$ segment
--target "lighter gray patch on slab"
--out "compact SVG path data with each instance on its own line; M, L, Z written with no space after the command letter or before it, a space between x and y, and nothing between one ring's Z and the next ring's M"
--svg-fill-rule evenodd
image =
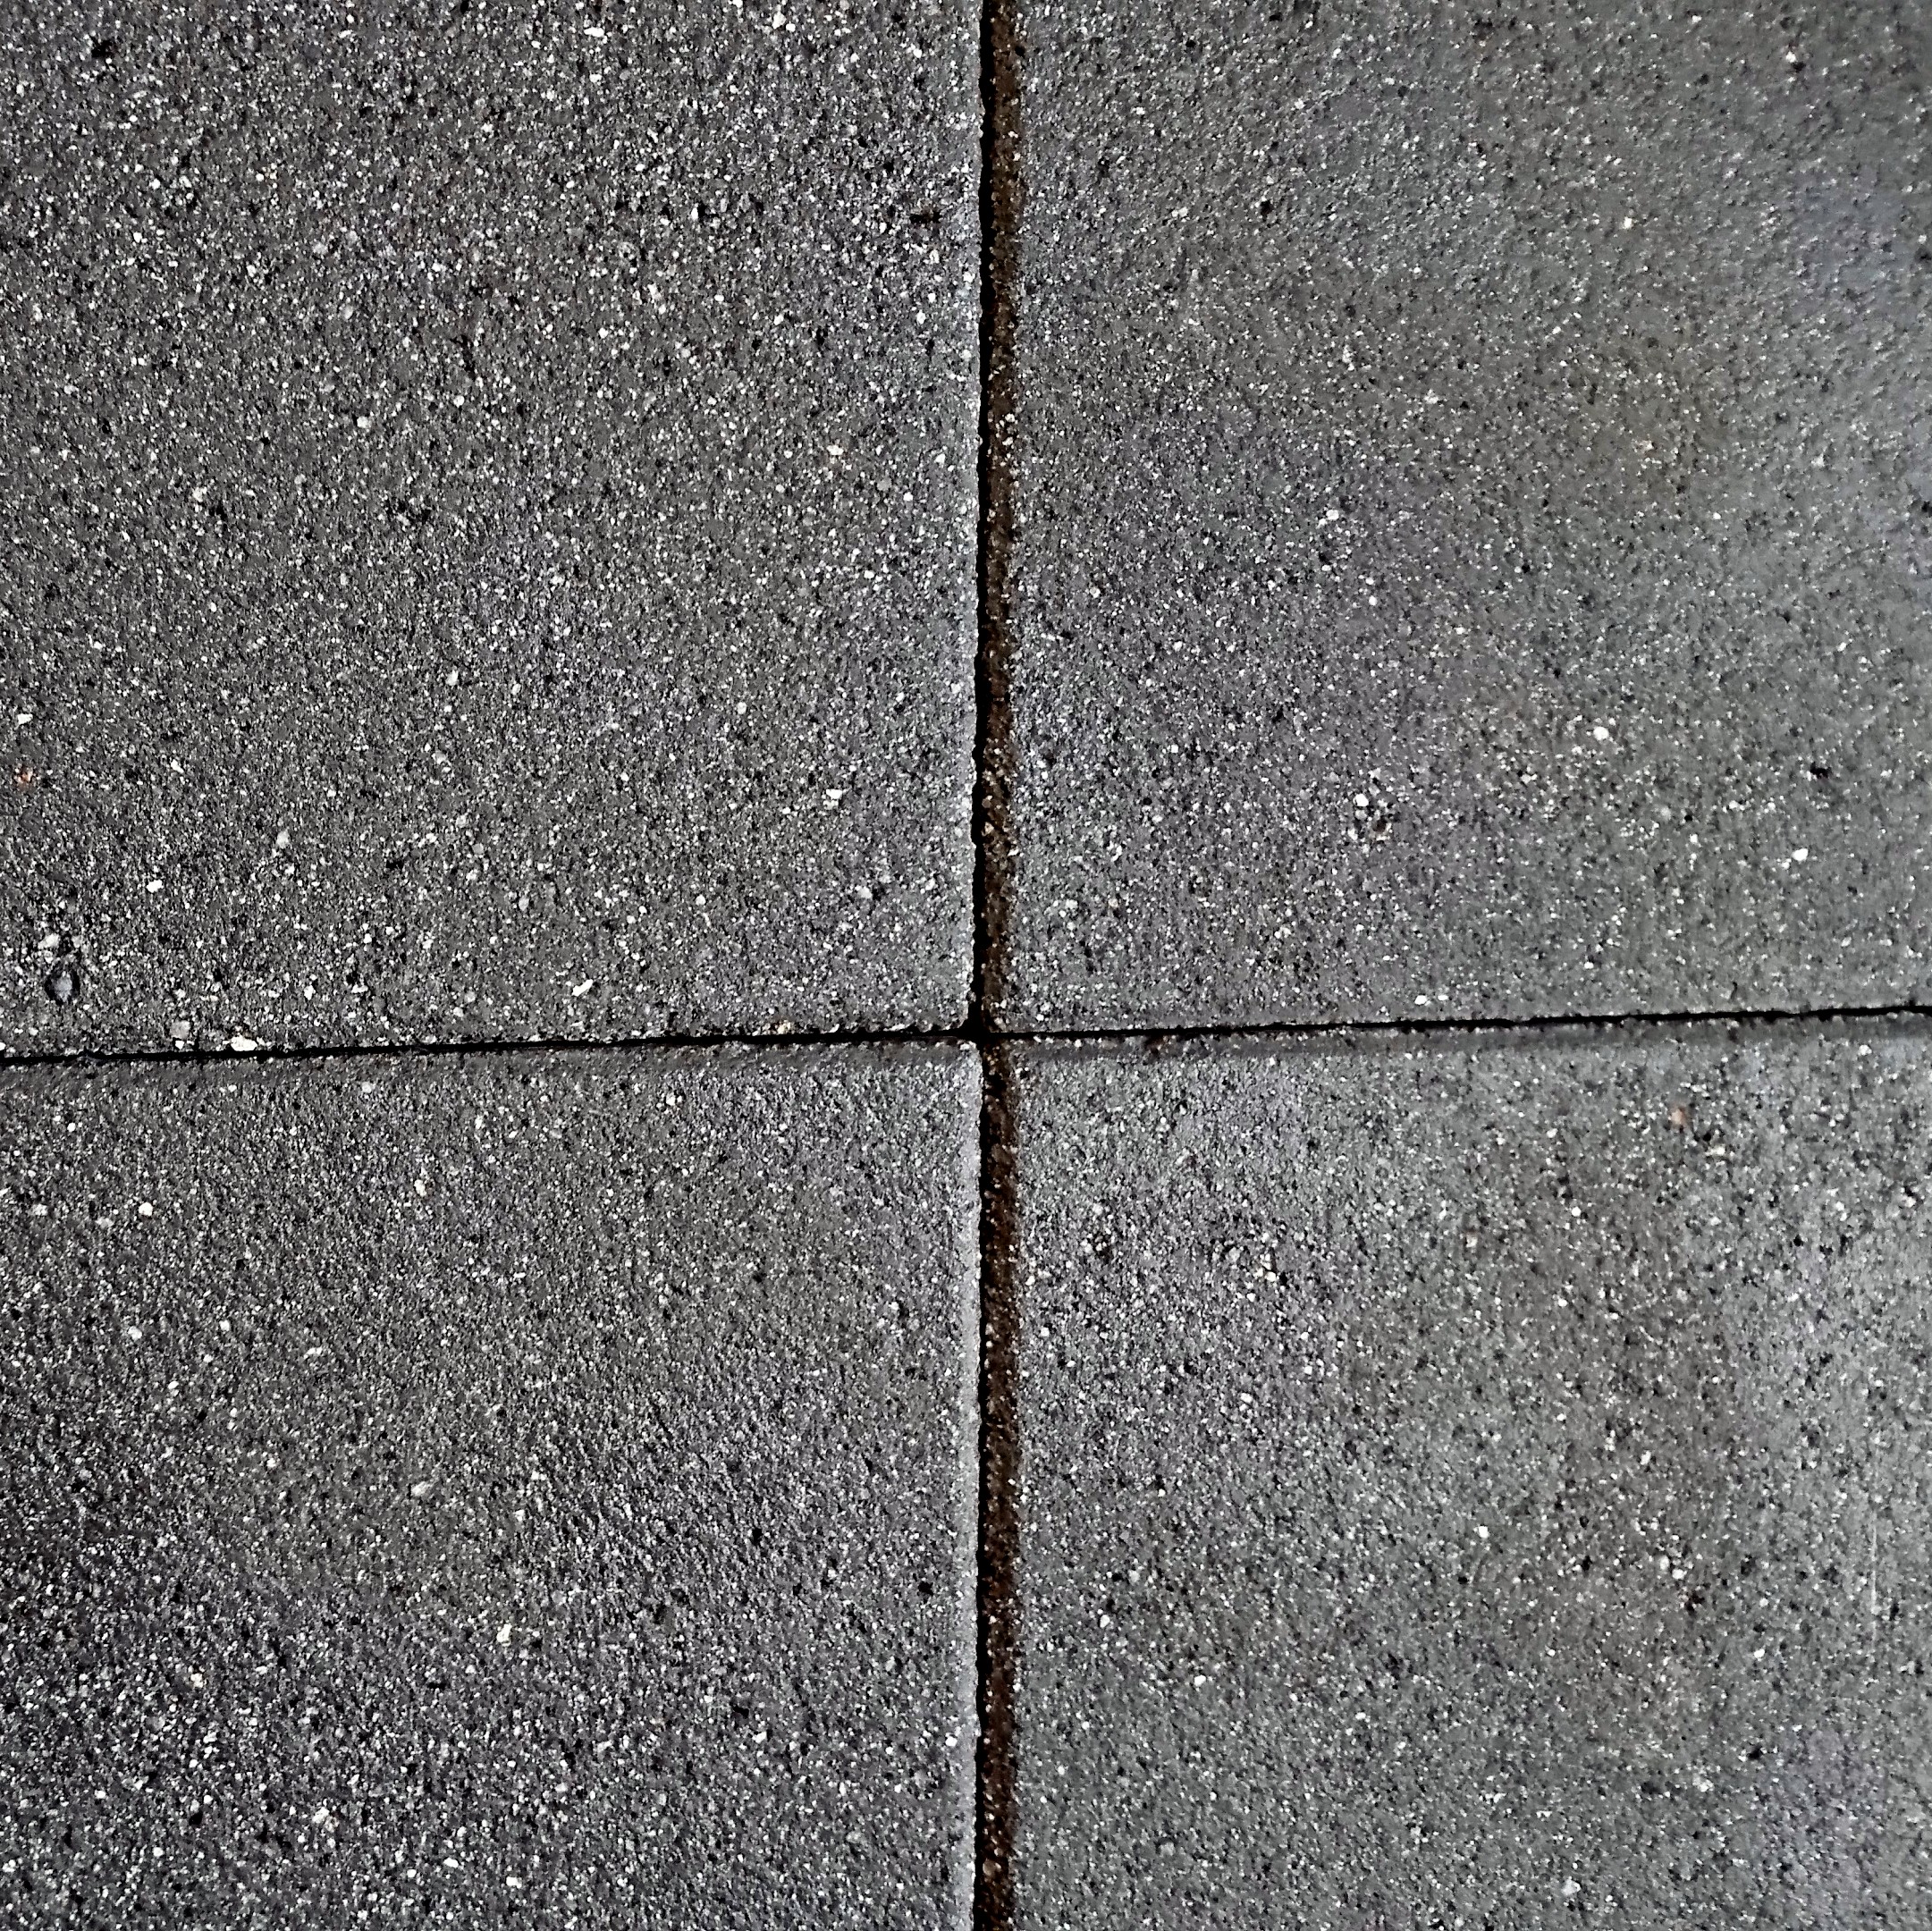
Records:
M1025 1927L1208 1924L1354 1931L1394 1924L1872 1927L1922 1923L1931 1893L1928 1511L1932 1409L1927 1034L1872 1030L1561 1038L1462 1050L1204 1048L1177 1058L1040 1049L1019 1057L1021 1356L1017 1889Z

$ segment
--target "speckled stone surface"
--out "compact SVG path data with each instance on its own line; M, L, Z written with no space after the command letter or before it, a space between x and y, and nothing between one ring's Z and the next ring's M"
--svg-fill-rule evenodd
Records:
M55 4L0 23L0 1042L17 1050L245 1036L295 1042L944 1025L963 1010L969 949L977 269L977 18L961 6L538 5L528 0L334 10Z
M976 1065L970 1053L903 1050L320 1064L13 1074L0 1128L0 1917L10 1926L963 1926L971 1852Z
M1923 721L1932 703L1932 12L1891 0L1772 11L1634 4L1413 6L1337 0L1218 11L1152 4L1025 5L1014 644L1016 906L1008 1023L1084 1025L1784 1008L1927 998L1932 768Z
M1927 1033L1709 1030L1427 1050L1203 1050L1179 1056L1034 1050L1018 1062L1021 1371L1017 1893L1023 1926L1409 1927L1919 1927L1932 1913L1932 1706L1926 1673L1932 1627L1932 1209Z

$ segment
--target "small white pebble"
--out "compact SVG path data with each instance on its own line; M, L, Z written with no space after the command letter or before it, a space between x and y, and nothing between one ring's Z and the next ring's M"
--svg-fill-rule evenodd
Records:
M412 1497L419 1500L426 1498L430 1494L434 1485L430 1480L422 1480L411 1485L409 1492Z
M127 1340L138 1343L143 1339L143 1330L139 1325L129 1325L124 1330Z
M1806 862L1810 855L1807 847L1800 847L1793 849L1791 856L1793 863L1801 864Z
M258 1042L251 1037L242 1034L237 1034L231 1037L228 1043L229 1050L236 1053L248 1054L256 1052L258 1049Z
M137 1211L140 1218L151 1218L155 1210L152 1202L144 1200L139 1203Z
M1606 742L1609 739L1611 733L1607 727L1599 724L1593 729L1592 736L1598 742Z

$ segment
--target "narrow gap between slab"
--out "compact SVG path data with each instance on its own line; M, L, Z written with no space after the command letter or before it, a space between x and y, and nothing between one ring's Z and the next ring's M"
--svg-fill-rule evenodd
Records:
M972 1922L975 1931L1006 1931L1014 1923L1015 1687L1019 1433L1017 1407L1018 1344L1009 1060L996 1019L1004 1000L1012 887L1009 568L1014 524L1018 244L1023 197L1017 0L981 0L980 304L974 841L974 954L966 1032L980 1050L983 1075L980 1139L980 1480L977 1545L977 1737L972 1855Z
M974 1931L1008 1931L1014 1922L1013 1838L1016 1767L1014 1715L1017 1638L1019 1418L1017 1405L1019 1324L1015 1170L1017 1166L1009 1056L1006 1049L994 1044L982 1049L983 1080L981 1126L980 1317L980 1471L977 1546L977 1738L972 1919Z
M1010 606L1008 572L1014 527L1014 433L1017 397L1016 359L1017 235L1024 190L1019 171L1017 53L1013 0L983 0L981 32L982 147L980 173L981 237L975 686L974 949L967 1025L980 1038L991 1038L1004 996L1013 865L1008 813L1013 752L1008 686Z
M965 1026L939 1029L848 1029L646 1034L564 1039L486 1038L469 1041L356 1042L286 1046L265 1043L248 1052L193 1048L80 1049L14 1054L0 1051L0 1080L11 1071L63 1068L81 1071L154 1066L191 1067L274 1063L533 1057L682 1051L974 1046L983 1054L1029 1046L1112 1047L1140 1044L1154 1051L1199 1042L1281 1044L1410 1040L1421 1046L1461 1038L1489 1039L1577 1033L1771 1026L1835 1023L1925 1022L1932 1019L1932 1004L1904 1000L1889 1004L1538 1015L1510 1018L1447 1018L1194 1025L1130 1025L994 1030L974 1015Z
M561 1038L499 1036L466 1040L356 1041L308 1044L251 1043L246 1050L169 1047L54 1050L18 1054L0 1053L0 1075L9 1068L45 1067L103 1068L123 1065L214 1066L271 1062L303 1062L594 1054L620 1052L944 1046L967 1043L968 1034L958 1027L914 1029L791 1029L780 1031L709 1032Z
M1902 1001L1886 1004L1750 1008L1744 1008L1536 1015L1498 1018L1443 1016L1363 1020L1161 1025L1146 1023L1019 1029L1000 1035L1009 1045L1108 1046L1140 1042L1154 1049L1198 1041L1258 1043L1409 1038L1420 1043L1452 1039L1680 1028L1715 1028L1826 1023L1902 1021L1932 1019L1932 1004Z

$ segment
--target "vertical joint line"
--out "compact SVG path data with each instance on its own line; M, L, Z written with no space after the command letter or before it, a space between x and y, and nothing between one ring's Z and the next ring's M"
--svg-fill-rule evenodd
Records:
M974 1931L1008 1931L1014 1922L1013 1832L1015 1788L1013 1716L1017 1644L1017 1316L1010 1060L999 1038L999 1018L1006 999L1012 866L1009 813L1013 752L1009 707L1010 616L1008 574L1014 527L1014 443L1017 384L1015 353L1022 186L1017 0L981 0L980 305L975 691L974 950L966 1030L982 1056L979 1395L980 1471L977 1547L977 1745L972 1883Z
M1015 349L1020 183L1015 0L983 0L981 20L980 299L974 786L974 940L968 1027L982 1040L991 1037L1005 992L1011 888L1010 800L1012 754L1008 678L1010 662L1008 571L1014 526L1013 467L1017 376Z
M995 1043L982 1049L984 1083L981 1126L980 1466L977 1598L978 1734L972 1921L975 1931L1008 1931L1015 1920L1013 1859L1016 1788L1014 1713L1017 1649L1018 1309L1015 1210L1012 1079L1008 1050Z

